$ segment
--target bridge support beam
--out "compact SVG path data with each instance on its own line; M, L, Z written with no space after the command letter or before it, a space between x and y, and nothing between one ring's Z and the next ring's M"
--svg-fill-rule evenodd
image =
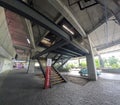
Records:
M89 48L88 48L90 53L87 55L86 56L87 61L88 75L89 80L91 80L96 81L97 79L96 66L95 68L94 55L93 50L90 39L89 40L89 36L88 35Z
M101 55L98 55L100 64L100 67L101 69L104 68L104 63L102 58Z
M28 73L34 73L35 67L35 61L31 60L30 61Z

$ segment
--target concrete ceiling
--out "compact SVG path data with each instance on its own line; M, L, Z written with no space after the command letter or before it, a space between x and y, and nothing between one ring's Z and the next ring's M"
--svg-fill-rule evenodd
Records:
M111 2L105 2L105 4L101 1L98 0L97 4L81 10L78 4L79 3L75 3L75 2L80 0L66 0L62 1L46 0L43 1L39 0L33 0L33 7L46 16L50 19L55 22L55 20L60 14L68 20L70 24L72 24L74 28L76 28L77 31L81 33L82 37L83 35L82 34L90 35L91 40L93 44L93 47L97 49L98 50L102 50L104 49L112 46L118 44L117 42L120 40L119 33L119 25L117 24L116 15L112 13L115 13L115 11L118 11L118 0L115 2L111 0ZM41 30L39 34L39 35L43 36L45 34L46 30L41 27L39 27L39 30ZM38 29L37 25L32 28L34 29L33 32L37 32L37 33L34 34L36 35L35 39L38 38ZM105 29L106 25L105 26L106 18L108 19L108 29ZM104 30L108 30L108 36L106 35L106 31ZM74 3L73 5L69 5L69 2ZM113 6L114 4L114 7L110 7L109 5ZM76 23L72 21L76 21L78 23ZM76 24L79 26L78 28L76 25ZM107 13L107 17L105 16ZM106 8L105 7L104 5L106 5ZM81 29L81 30L78 29L82 28ZM92 1L94 0L90 0ZM116 4L117 1L117 5ZM104 10L106 9L106 11ZM71 15L71 19L70 17ZM114 15L116 16L113 16Z
M88 35L90 35L91 40L94 48L95 48L99 51L112 46L115 45L119 44L120 36L119 37L120 32L120 28L118 24L119 22L119 0L113 1L115 0L109 0L112 2L105 2L106 4L106 8L104 6L103 0L97 0L98 2L94 5L89 7L82 10L80 8L78 4L73 2L80 1L78 0L69 0L71 2L75 5L71 5L70 6L68 0L45 0L28 0L29 5L44 15L56 24L63 19L65 19L78 31L83 38L87 36ZM26 24L23 18L7 10L6 12L7 22L8 20L8 25L12 38L14 46L16 46L17 49L19 47L18 51L19 50L25 48L25 49L30 48L31 48L31 45L29 45L26 39L26 37L30 39L29 32L28 32ZM41 47L39 44L43 37L47 35L51 36L52 35L49 31L42 27L38 25L33 22L31 22L32 29L36 47ZM109 33L110 34L106 35L105 30L106 25L105 24L106 19L108 19L108 25L106 31L107 29ZM81 40L77 40L82 37L77 37L77 39L75 39L81 43L82 38ZM96 0L91 0L87 2L88 4ZM105 15L107 12L107 18ZM17 52L21 52L23 51L19 51ZM108 6L111 5L112 7ZM106 9L106 13L105 10L105 8Z
M32 0L34 1L28 0L30 1L29 2L31 1L31 4L32 2L31 6L44 15L52 21L56 22L55 21L57 20L59 20L57 19L61 16L60 13L47 1L49 0ZM46 30L46 29L42 27L37 25L38 24L33 23L32 27L33 25L33 30L35 42L35 43L37 46L39 41L40 42L43 37L44 36L45 36L47 32L48 34L48 30Z
M81 26L85 32L87 34L91 32L100 25L97 24L102 24L102 20L105 18L104 14L104 10L103 6L99 5L101 4L97 4L95 5L90 7L83 10L80 10L80 8L78 4L76 3L73 5L69 6L68 2L68 0L64 0L63 2L64 2L63 4L69 9L74 16L75 18ZM76 1L74 0L69 0L69 1L74 2ZM107 14L110 15L110 13Z
M119 21L120 15L119 17L120 9L120 5L119 0L110 0L110 2L102 0L97 0L97 4L89 7L82 10L81 10L77 1L81 1L79 0L69 0L59 1L49 0L50 3L63 15L64 15L73 26L76 27L74 23L72 22L70 18L67 17L72 14L76 20L80 25L84 31L86 35L90 35L91 40L94 48L97 49L98 52L103 50L109 47L114 46L119 44L120 40L120 30ZM65 15L63 11L62 13L63 10L68 12L65 13L69 13L69 15ZM89 3L93 1L95 0L90 0ZM108 31L108 34L106 34L106 31ZM111 47L113 48L113 50L115 50L114 47ZM106 23L106 19L107 21L107 26ZM108 49L105 51L109 51ZM115 47L116 48L118 49L118 47ZM69 4L71 3L72 5ZM110 49L111 52L111 48Z
M115 22L115 18L114 16L110 18L109 17L107 24L105 23L91 33L89 34L91 39L91 42L92 40L94 46L92 46L98 50L98 52L102 53L102 51L105 52L105 49L107 49L106 51L110 52L109 51L109 50L112 51L112 50L116 50L120 49L120 47L117 47L115 46L120 44L120 28L119 24Z
M16 50L16 52L18 55L19 59L27 59L27 57L29 54L29 52L31 48L31 43L30 45L27 41L28 38L30 41L30 38L27 27L25 21L26 20L22 17L8 10L5 11L6 17L6 18L8 26L9 31L12 39L13 45Z
M120 44L116 44L118 45L115 45L111 47L106 48L97 52L100 54L102 54L110 52L120 51Z
M27 38L29 38L29 33L28 35L27 29L24 23L23 18L16 14L8 10L6 10L5 14L6 12L6 17L8 25L9 30L12 38L13 42L14 45L18 45L27 47L31 47L30 46L27 41Z
M14 48L13 47L13 46L11 39L11 34L10 36L9 30L7 26L7 23L5 14L4 9L0 7L0 56L5 57L10 59L14 58L16 53Z

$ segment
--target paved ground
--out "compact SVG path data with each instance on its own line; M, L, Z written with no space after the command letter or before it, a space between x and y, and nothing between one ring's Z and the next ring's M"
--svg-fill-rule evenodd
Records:
M0 105L120 105L120 81L113 80L99 79L98 81L90 82L83 86L78 85L70 82L57 85L52 88L47 90L43 90L42 88L43 84L42 80L36 76L26 74L26 73L21 71L22 72L13 72L6 74L8 75L4 74L0 75Z
M98 77L104 78L103 79L116 80L120 80L120 74L118 73L119 74L113 73L103 73L105 72L101 73L102 74ZM61 72L61 74L70 76L79 77L80 77L79 70L78 68L78 70L74 69L76 70L72 70L69 72Z
M61 74L66 75L74 76L79 77L80 77L79 70L72 70L69 72L61 72Z

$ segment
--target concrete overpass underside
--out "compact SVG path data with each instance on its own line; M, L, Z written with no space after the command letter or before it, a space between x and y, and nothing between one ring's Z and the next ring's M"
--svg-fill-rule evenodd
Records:
M13 70L13 62L15 59L19 60L23 60L29 63L28 75L23 73L23 78L28 78L28 81L31 82L29 76L33 76L34 70L34 64L37 60L41 66L41 71L45 77L45 71L44 67L42 68L44 65L43 59L47 61L47 58L51 58L53 62L52 61L52 66L55 72L59 76L61 76L56 69L61 67L70 59L74 57L86 57L87 59L88 75L88 79L96 81L98 79L96 73L96 68L94 62L94 55L99 55L99 54L115 50L119 50L120 30L120 1L118 0L63 0L65 1L59 0L4 0L0 0L0 59L0 67L1 79L5 71ZM70 89L75 86L69 82L68 85L57 86L64 90L62 87L67 88L71 85ZM100 89L102 88L103 84L102 85L103 80L98 80L95 85L99 87L99 82L101 85ZM54 68L55 64L59 63L60 61L61 63L60 67ZM4 96L0 102L5 104L2 105L8 105L4 102ZM34 87L38 87L39 82L35 79L37 85ZM14 78L13 74L9 74L10 78ZM16 71L18 75L16 75L15 78L19 77L19 72ZM88 85L93 85L93 81ZM95 94L98 92L95 88ZM98 96L98 97L102 97L103 94ZM109 84L107 80L104 82ZM109 105L113 105L107 101ZM71 104L79 104L74 102ZM115 82L118 87L118 82ZM86 104L83 101L82 105ZM117 105L117 100L115 100L116 104ZM29 104L33 105L34 102ZM76 91L78 88L76 85ZM115 92L120 89L116 89ZM62 100L64 98L59 98ZM65 105L67 104L65 100ZM27 103L22 104L27 105ZM49 103L44 103L46 105ZM6 101L9 102L9 99ZM87 90L87 86L85 87ZM57 88L55 87L53 90ZM17 105L19 104L15 102ZM34 79L34 77L31 78ZM92 92L92 86L91 87Z

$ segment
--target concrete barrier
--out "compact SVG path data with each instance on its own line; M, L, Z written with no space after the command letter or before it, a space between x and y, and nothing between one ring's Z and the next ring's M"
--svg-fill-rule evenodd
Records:
M105 73L111 73L120 74L120 69L102 69L102 72Z

